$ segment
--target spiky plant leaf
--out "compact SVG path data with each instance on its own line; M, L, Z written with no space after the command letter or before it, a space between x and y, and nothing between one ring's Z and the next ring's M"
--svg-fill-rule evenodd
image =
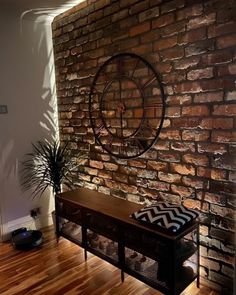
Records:
M32 197L41 196L48 187L52 187L54 193L59 193L61 190L61 186L64 181L70 189L73 188L73 172L76 167L75 163L71 160L70 154L67 148L68 144L67 142L63 147L57 140L51 143L47 141L39 141L31 146L33 149L32 153L28 153L25 160L22 162L21 179L21 183L24 190L32 190Z

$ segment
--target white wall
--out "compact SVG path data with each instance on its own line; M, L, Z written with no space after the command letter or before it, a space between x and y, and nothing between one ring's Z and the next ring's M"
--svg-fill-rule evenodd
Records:
M26 14L22 20L21 15L23 13L12 8L8 9L0 9L0 37L1 41L0 68L0 104L6 104L8 108L8 114L0 114L0 213L2 228L4 239L9 236L9 232L23 225L34 228L34 222L30 215L30 209L40 206L42 214L37 222L38 227L45 226L52 221L48 217L53 209L54 203L53 198L48 191L46 195L39 199L31 200L29 192L23 192L19 183L19 163L23 158L25 154L31 151L31 143L44 138L49 138L56 134L57 111L56 102L51 30L51 23L35 22L28 20Z

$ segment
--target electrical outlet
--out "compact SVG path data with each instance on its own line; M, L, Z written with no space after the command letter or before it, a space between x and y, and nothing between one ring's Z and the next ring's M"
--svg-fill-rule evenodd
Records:
M39 207L37 208L31 209L30 212L30 216L35 219L35 218L39 217L37 216L41 214L40 208Z
M8 112L7 105L0 105L0 114L7 114Z

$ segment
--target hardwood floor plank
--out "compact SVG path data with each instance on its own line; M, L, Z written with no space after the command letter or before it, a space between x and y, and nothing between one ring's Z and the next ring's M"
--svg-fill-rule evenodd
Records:
M43 230L44 240L43 245L39 248L28 251L23 251L15 250L10 243L0 243L0 294L3 295L161 295L161 293L149 287L145 284L125 274L125 282L121 282L119 269L100 259L88 252L88 258L86 262L84 259L84 250L80 247L70 242L63 238L57 244L52 226ZM218 294L205 287L198 289L194 282L181 294L186 295L216 295Z

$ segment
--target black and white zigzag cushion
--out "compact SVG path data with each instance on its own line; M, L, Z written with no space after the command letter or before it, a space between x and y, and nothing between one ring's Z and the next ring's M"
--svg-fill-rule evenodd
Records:
M172 232L176 232L188 223L189 223L198 217L198 213L194 210L186 207L182 205L178 205L165 202L159 203L143 208L135 212L130 216L134 219L160 227Z

